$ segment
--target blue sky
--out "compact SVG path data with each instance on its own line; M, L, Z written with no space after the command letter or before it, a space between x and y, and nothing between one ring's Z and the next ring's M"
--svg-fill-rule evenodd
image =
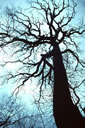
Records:
M1 10L2 8L7 6L12 7L10 6L15 7L17 6L24 7L26 6L26 1L25 3L26 0L0 0L0 6Z
M21 6L19 7L25 8L27 5L26 1L28 0L0 0L0 8L2 9L7 6L12 7L10 6L17 8L15 7ZM74 0L78 3L76 4L79 4L77 9L78 17L77 17L79 20L80 16L83 17L85 12L85 0ZM82 39L83 44L82 47L83 45L82 49L85 50L84 45L84 43ZM69 1L70 1L71 0L69 0Z
M17 8L15 7L21 6L19 7L25 8L27 4L26 5L26 0L0 0L0 8L2 9L7 6L10 7L12 7L10 6ZM85 10L85 0L76 0L79 5L78 4L78 8L77 12L78 10L78 15L79 17L77 18L80 18L80 16L84 16ZM82 49L85 50L85 45L82 39L83 44L82 47L83 45ZM5 90L7 91L8 93L10 89L8 90L6 90L7 88L7 86ZM25 97L26 100L26 98L28 95L26 94L23 95L27 96ZM30 93L29 91L31 90L27 90L28 88L25 89ZM26 101L29 99L27 98L27 100ZM21 93L23 93L22 91ZM9 86L10 86L10 85L9 84Z
M14 7L19 6L24 8L27 4L26 1L28 0L0 0L0 8L2 8L6 6L10 6L8 7L13 6ZM75 0L78 5L79 3L80 8L79 9L78 7L79 11L83 11L80 13L85 12L85 0ZM70 1L71 0L69 0L69 1Z
M28 0L0 0L0 5L1 9L2 9L7 6L12 7L10 6L14 7L21 6L19 7L25 8L27 4L26 1ZM83 17L85 12L85 0L74 0L78 3L76 4L79 4L77 9L78 17L77 17L79 20L80 16ZM83 45L82 49L85 50L84 45L84 41L82 40L83 44L82 47ZM69 0L69 1L70 1L71 0Z

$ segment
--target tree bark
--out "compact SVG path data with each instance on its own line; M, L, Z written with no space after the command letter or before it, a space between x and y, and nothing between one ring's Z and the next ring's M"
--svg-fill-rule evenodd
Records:
M65 68L63 62L62 56L58 45L56 44L55 43L53 55L54 71L54 85L53 100L53 108L54 116L56 124L58 127L59 128L85 128L85 120L81 115L77 107L77 106L74 105L71 99L71 97L68 85L68 81Z

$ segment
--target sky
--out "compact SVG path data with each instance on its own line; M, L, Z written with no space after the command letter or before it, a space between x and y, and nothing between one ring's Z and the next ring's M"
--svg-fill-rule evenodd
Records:
M0 7L1 9L4 9L6 6L11 7L11 6L16 8L16 7L19 7L19 6L23 8L25 8L27 6L26 0L0 0ZM77 2L78 5L78 9L77 10L78 11L77 14L78 14L78 17L77 18L80 18L80 16L84 18L84 13L85 13L85 0L75 0ZM10 65L9 64L7 68L9 69L9 66L11 70L14 67ZM83 43L82 48L83 50L85 50L84 48L84 43ZM83 41L82 41L83 42Z
M7 6L10 7L16 7L14 8L21 6L19 7L25 8L27 5L26 0L0 0L0 8L3 9ZM76 1L78 5L77 14L78 15L77 18L80 18L80 16L84 18L83 15L84 17L85 9L85 1L83 0L74 0ZM11 71L14 66L12 65L9 65L6 67L9 71L9 66ZM83 50L85 50L84 47L84 42L82 41L83 42L82 47ZM1 58L1 57L0 56L0 58ZM6 58L7 58L7 57L6 56Z
M0 7L1 11L3 11L5 7L15 7L13 8L19 7L24 8L27 4L26 5L26 0L0 0ZM10 70L13 71L14 67L17 67L14 65L8 64L6 67L6 69L10 71ZM4 56L3 54L1 55L0 56L0 60L3 58L3 55L4 57L5 62L7 60L9 60L9 54L7 57L6 55ZM1 62L2 61L0 61L0 62Z
M27 0L0 0L0 7L2 8L7 6L9 7L13 6L12 7L20 6L23 7L27 4L26 3L25 1Z
M15 7L19 7L19 6L23 8L24 6L24 9L26 5L27 5L25 1L27 0L0 0L0 9L4 10L2 9L7 6L10 7L12 7L10 6L17 8ZM85 0L76 0L79 5L78 6L78 14L79 18L81 15L83 18L85 11ZM31 88L29 88L26 86L22 92L20 93L23 94L25 96L24 99L24 100L27 104L27 99L28 101L27 97L30 97L29 101L30 100L31 102L32 97L30 96L33 95L33 91L32 93ZM9 64L6 68L7 68L8 71L10 66L10 68L11 72L14 68L14 66L10 65ZM11 90L12 86L10 89L7 90L8 87L6 87L5 90L6 91L9 93L9 90ZM85 50L84 44L85 45L83 41L82 49ZM2 93L3 91L4 86L2 89ZM26 93L24 93L24 90L25 90ZM9 83L10 85L12 84L10 83ZM33 90L35 88L34 86ZM31 95L27 95L30 94L31 94Z

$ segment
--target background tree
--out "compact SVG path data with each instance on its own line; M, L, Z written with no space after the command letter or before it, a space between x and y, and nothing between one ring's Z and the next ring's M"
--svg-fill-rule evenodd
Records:
M80 55L80 51L78 42L77 38L85 36L85 25L83 21L80 22L76 25L74 22L76 4L73 0L69 2L71 3L70 5L68 1L63 0L58 2L55 0L49 0L51 1L45 0L41 1L35 0L36 1L31 1L31 6L26 9L26 12L21 10L15 10L13 11L8 8L6 10L6 14L7 18L5 21L1 22L0 29L0 46L4 51L4 47L6 51L7 47L9 47L14 50L13 56L15 56L16 61L13 61L5 62L4 66L8 63L20 63L21 65L19 68L18 72L13 73L9 73L5 76L8 76L6 80L14 79L19 81L17 85L16 91L18 92L21 87L25 85L28 81L29 80L34 81L37 77L36 82L39 88L39 94L38 103L44 96L44 92L46 89L49 90L49 96L53 91L53 111L56 124L59 128L76 127L80 127L78 128L85 126L84 119L79 112L77 105L82 111L84 110L81 105L81 101L76 90L76 89L80 89L80 87L84 85L85 80L84 76L84 72L85 62L83 62L83 60Z
M12 96L7 96L5 93L4 95L0 97L0 127L3 128L25 128L29 127L27 128L32 128L39 127L44 128L43 121L41 118L40 112L35 113L28 111L25 105L21 103L20 102L21 99L20 98L15 96L16 97Z
M29 123L29 121L31 117L31 116L28 115L30 114L25 113L24 106L22 105L21 104L19 100L20 99L18 99L15 97L10 97L5 94L4 95L0 97L0 127L5 128L10 128L11 127L12 128L16 126L17 128L21 127L19 128L25 128L25 126L21 124L24 124L25 120L28 120ZM31 124L30 122L30 124L29 127Z

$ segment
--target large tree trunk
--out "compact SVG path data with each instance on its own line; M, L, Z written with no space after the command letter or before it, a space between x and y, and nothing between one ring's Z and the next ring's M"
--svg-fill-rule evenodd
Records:
M85 128L85 122L84 122L85 120L81 115L78 109L73 103L71 99L70 93L68 85L68 81L65 69L62 58L60 50L58 45L56 44L54 47L53 59L54 67L54 85L53 100L53 108L54 116L56 124L58 127L59 128Z

